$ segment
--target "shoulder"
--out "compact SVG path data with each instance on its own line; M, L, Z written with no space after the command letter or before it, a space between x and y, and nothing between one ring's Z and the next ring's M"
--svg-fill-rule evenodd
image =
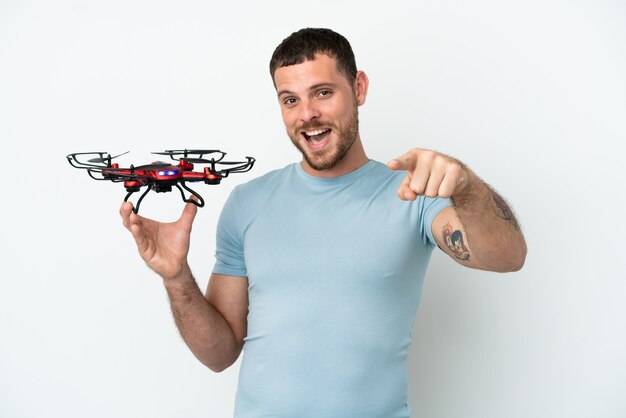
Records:
M231 199L236 199L239 203L250 202L250 204L260 204L260 201L265 200L270 196L278 186L286 181L292 174L294 170L294 164L290 164L282 168L273 170L242 184L236 185L231 194Z
M403 179L406 175L406 172L402 172L391 170L387 165L375 160L369 160L367 172L358 179L361 184L373 191L389 190L393 195L400 185Z
M374 177L390 179L402 179L407 173L403 171L396 171L392 170L385 164L381 162L375 160L371 160L370 163L373 167L369 174Z
M264 190L271 187L282 179L288 178L294 170L294 164L290 164L282 168L273 170L266 173L247 182L240 184L234 188L240 191L248 193L258 190Z

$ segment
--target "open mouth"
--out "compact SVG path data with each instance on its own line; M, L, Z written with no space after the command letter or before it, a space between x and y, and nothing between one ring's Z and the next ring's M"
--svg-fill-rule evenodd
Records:
M332 129L328 128L326 129L321 129L313 130L302 132L302 134L305 138L310 144L315 144L319 143L323 141L327 138Z

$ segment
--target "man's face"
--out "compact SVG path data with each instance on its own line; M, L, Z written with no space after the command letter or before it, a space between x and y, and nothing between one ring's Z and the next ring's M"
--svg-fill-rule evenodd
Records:
M364 94L360 95L358 83L351 83L338 71L335 59L322 54L316 54L315 59L298 64L279 68L275 71L274 77L283 119L288 133L293 143L300 151L309 167L318 171L331 169L346 157L358 136L358 114L357 107L364 102Z

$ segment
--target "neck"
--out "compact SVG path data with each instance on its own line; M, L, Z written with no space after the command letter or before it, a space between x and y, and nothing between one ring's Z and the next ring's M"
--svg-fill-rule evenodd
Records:
M354 171L366 164L369 160L366 154L359 136L358 134L357 137L344 157L334 166L330 168L322 170L317 170L313 168L303 159L301 163L302 168L307 174L318 177L329 178L342 176Z

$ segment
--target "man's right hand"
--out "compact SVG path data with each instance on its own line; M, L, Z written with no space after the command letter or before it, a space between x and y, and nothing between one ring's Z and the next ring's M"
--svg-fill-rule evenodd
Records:
M197 212L197 207L192 203L187 203L178 221L170 223L161 223L138 215L132 212L133 207L132 203L126 202L121 205L120 212L124 226L131 232L134 238L140 255L150 268L160 275L165 280L171 280L190 274L187 258L190 242L190 235L193 221Z

